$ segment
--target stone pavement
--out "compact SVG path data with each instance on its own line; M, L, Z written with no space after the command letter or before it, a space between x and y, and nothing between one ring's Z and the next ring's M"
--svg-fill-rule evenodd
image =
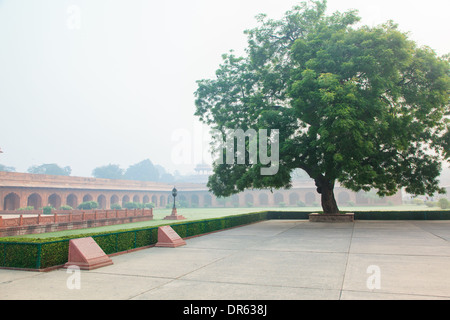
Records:
M263 222L189 239L186 246L175 248L151 248L113 257L113 265L94 270L69 273L64 269L43 273L8 270L0 270L0 299L91 299L218 300L302 300L329 299L334 300L373 299L450 299L450 221L359 221L337 224L284 220L270 220ZM79 276L79 289L76 285L75 276Z

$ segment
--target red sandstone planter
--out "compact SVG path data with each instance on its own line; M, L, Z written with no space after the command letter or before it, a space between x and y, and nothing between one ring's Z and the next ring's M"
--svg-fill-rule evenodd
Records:
M354 213L338 214L326 214L312 213L310 214L309 215L309 221L312 222L353 222L354 220Z

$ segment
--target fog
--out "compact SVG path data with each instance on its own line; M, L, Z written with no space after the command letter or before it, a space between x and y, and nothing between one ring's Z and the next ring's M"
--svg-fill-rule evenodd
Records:
M94 168L112 163L126 168L147 158L171 172L175 170L188 174L198 162L207 161L208 132L194 116L194 94L197 80L213 77L221 62L221 55L232 49L242 54L247 43L243 30L256 26L255 15L266 12L270 18L278 18L299 1L231 0L226 1L208 0L145 1L103 0L0 0L0 103L1 111L0 134L0 164L14 167L19 172L26 172L29 167L45 163L56 163L62 167L71 166L73 176L90 176ZM420 45L428 45L440 54L450 53L448 13L450 9L450 2L441 0L418 1L380 0L374 1L328 0L329 12L359 9L363 24L373 25L392 19Z

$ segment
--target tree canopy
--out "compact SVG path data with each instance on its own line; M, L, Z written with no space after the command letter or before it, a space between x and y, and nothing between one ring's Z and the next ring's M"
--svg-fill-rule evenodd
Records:
M72 170L70 166L62 167L56 164L44 164L37 166L38 165L31 166L28 170L29 173L36 174L58 175L65 176L70 176Z
M128 180L147 181L159 181L159 173L157 169L149 159L147 159L140 162L130 166L126 171L123 177Z
M114 179L123 179L124 170L119 167L121 166L114 164L111 164L107 165L95 168L92 172L92 174L95 178Z
M232 52L223 55L223 61L216 73L216 78L199 80L196 95L196 115L212 128L224 133L228 129L279 129L279 170L274 176L259 175L261 164L214 164L214 172L207 185L218 196L228 196L248 188L291 188L291 171L301 168L313 179L322 198L322 206L325 213L339 213L333 191L336 182L354 191L376 189L379 196L393 195L402 188L413 194L433 194L440 191L438 178L441 168L441 161L449 156L449 139L448 126L450 81L448 60L427 47L419 47L391 21L377 27L355 26L360 19L356 11L326 15L326 1L312 1L302 3L286 13L281 20L268 19L266 15L258 15L259 26L245 32L248 36L248 45L245 56L239 58Z

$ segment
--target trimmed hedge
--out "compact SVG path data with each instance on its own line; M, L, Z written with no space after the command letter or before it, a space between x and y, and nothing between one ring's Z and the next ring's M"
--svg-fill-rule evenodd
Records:
M31 269L44 269L65 264L68 260L69 240L80 237L71 236L57 238L45 239L25 239L21 240L4 238L0 241L0 267ZM236 215L219 218L182 222L171 224L171 226L180 237L185 238L257 222L272 219L296 219L307 220L310 212L286 211L279 212L275 211L267 211L247 214ZM85 234L81 237L93 237L98 244L106 254L111 254L153 245L157 242L158 225L147 229L135 229L125 230L113 233L99 233ZM391 211L387 212L377 211L355 212L355 220L450 220L450 210L443 211L419 211L407 212Z
M450 220L450 210L442 210L438 211L410 211L406 212L398 211L360 211L362 212L348 211L349 212L354 212L355 216L354 215L355 220ZM268 211L268 219L309 219L309 214L313 212L279 211Z

